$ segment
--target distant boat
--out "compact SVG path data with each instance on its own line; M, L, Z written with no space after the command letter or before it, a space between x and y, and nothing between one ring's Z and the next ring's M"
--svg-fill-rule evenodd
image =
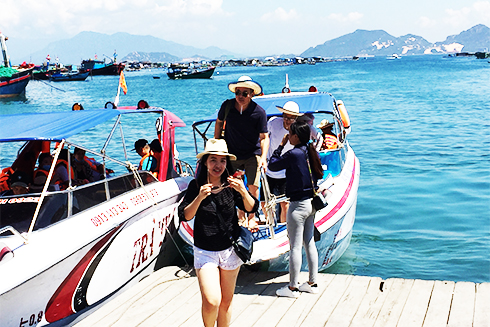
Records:
M114 61L107 63L101 60L94 60L90 59L88 60L84 60L81 62L80 71L90 71L90 75L120 75L120 72L124 70L125 65L121 63L117 63Z
M171 79L206 79L210 78L213 74L216 67L213 66L205 68L192 68L187 65L172 64L168 69L167 75Z
M402 59L401 58L398 54L392 54L392 55L387 57L388 60Z
M67 81L83 81L88 77L89 73L89 71L84 71L86 72L73 72L63 73L59 72L55 74L49 76L49 80L52 81L56 82Z
M27 85L30 79L30 76L34 65L30 65L24 64L19 67L12 67L10 64L5 41L6 41L6 37L0 32L0 39L1 51L3 55L3 61L1 66L0 64L0 98L7 97L14 97L24 93Z

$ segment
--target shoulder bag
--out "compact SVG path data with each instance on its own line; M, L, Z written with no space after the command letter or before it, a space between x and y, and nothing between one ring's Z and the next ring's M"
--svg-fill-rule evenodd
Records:
M313 191L314 195L312 199L312 205L314 209L318 211L322 209L328 205L328 204L325 198L322 193L318 193L316 190L312 176L311 167L309 162L308 153L305 152L307 162L309 170L310 177L312 184Z
M249 262L252 254L253 248L253 238L252 234L249 229L242 226L240 226L240 234L237 240L235 240L228 230L225 227L225 233L230 240L235 251L239 258L245 263ZM227 226L226 225L223 218L220 213L217 209L215 202L211 198L211 203L223 227Z

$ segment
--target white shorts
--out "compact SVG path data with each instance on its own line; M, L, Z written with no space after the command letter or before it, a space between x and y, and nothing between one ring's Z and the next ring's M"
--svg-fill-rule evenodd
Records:
M210 251L204 250L194 246L194 269L200 269L207 265L211 265L215 267L219 267L224 270L234 270L241 266L243 262L236 254L233 247L220 251Z

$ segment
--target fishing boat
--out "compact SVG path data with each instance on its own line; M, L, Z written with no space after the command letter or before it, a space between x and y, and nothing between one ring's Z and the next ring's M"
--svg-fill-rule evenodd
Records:
M49 75L49 80L54 82L71 81L85 81L89 74L89 70L84 72L59 72L55 74Z
M302 113L314 115L314 119L319 121L324 117L328 117L330 122L335 122L334 130L339 137L339 147L334 150L323 150L319 151L324 173L323 179L318 181L319 190L327 200L328 206L316 212L315 221L315 227L319 233L316 243L319 255L319 270L323 270L334 264L346 250L350 242L355 217L360 171L359 161L349 143L347 137L351 130L347 112L341 100L337 100L329 93L315 91L317 88L310 88L314 92L290 92L288 82L282 93L254 97L253 100L265 110L269 119L283 114L275 106L283 106L288 101L294 101L299 104ZM265 191L267 220L262 211L260 215L263 225L259 225L259 230L253 234L254 238L252 259L247 263L263 270L280 271L287 271L290 246L287 234L286 224L277 222L275 209L278 202L283 201L285 197L277 197L267 192L265 173L262 173L262 187ZM196 153L201 152L207 138L206 132L215 132L211 125L216 121L217 112L209 117L193 124ZM190 246L193 242L193 220L181 222L178 232L182 239ZM303 251L303 269L307 269L306 257Z
M157 260L171 260L173 251L171 235L178 205L194 172L190 166L174 157L175 128L185 126L182 120L172 113L161 108L150 106L143 110L132 107L120 107L116 109L106 109L8 115L0 115L2 155L11 157L0 162L12 162L11 166L3 169L3 175L8 171L32 176L37 157L43 152L53 152L53 163L46 173L46 181L39 192L17 195L0 195L0 325L4 327L15 326L68 326L79 320L126 288L144 278L153 271ZM156 118L160 126L155 135L163 149L157 177L147 171L140 171L128 159L122 125L135 119L153 126ZM74 159L70 154L64 162L70 179L65 189L51 182L62 152L76 148L86 150L86 156L95 156L103 167L101 180L78 182L72 175ZM103 132L107 137L95 138ZM116 172L109 174L109 167Z
M10 61L7 50L6 42L7 38L0 32L0 45L3 59L0 65L0 98L7 97L14 97L24 93L27 85L30 79L30 76L33 69L33 65L27 65L19 67L11 67Z
M90 75L120 75L121 71L123 71L126 66L122 63L116 63L114 59L107 63L106 64L105 60L94 60L90 59L88 60L82 60L80 67L80 71L90 71Z
M206 79L211 78L215 70L215 66L200 68L193 68L188 65L178 64L173 64L169 66L167 74L170 79Z

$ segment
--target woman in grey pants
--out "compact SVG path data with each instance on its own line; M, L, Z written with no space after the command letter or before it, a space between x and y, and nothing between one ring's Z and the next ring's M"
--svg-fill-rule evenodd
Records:
M287 216L287 228L290 245L289 270L290 274L290 281L289 285L277 290L277 296L298 297L300 292L317 293L318 289L316 282L318 270L318 254L314 240L314 221L315 211L311 203L317 179L323 177L323 172L317 150L310 144L310 129L307 123L295 122L290 126L289 133L285 135L280 145L271 156L268 168L272 171L286 169L286 196L290 198L290 204ZM309 275L309 281L300 285L298 278L302 262L302 245L304 245L308 261ZM282 147L289 141L294 148L281 155Z

